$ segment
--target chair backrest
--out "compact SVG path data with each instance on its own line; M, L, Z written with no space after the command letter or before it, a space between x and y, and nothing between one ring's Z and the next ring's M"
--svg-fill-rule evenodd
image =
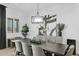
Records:
M21 37L16 37L13 39L24 39Z
M72 56L74 51L74 45L70 45L69 50L68 48L67 52L65 56Z
M43 49L40 48L35 46L36 45L32 45L33 56L45 56Z
M22 45L20 41L19 40L23 38L21 37L15 37L14 40L15 38L15 43L16 51L22 52Z
M22 46L21 42L17 41L15 43L16 51L21 52L22 52Z
M31 47L31 46L24 42L20 42L22 43L23 52L25 56L32 56L32 51L30 50L32 50Z

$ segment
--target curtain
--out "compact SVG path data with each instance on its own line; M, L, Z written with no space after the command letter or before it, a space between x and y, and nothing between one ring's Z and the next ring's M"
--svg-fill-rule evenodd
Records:
M6 48L6 7L2 5L0 5L0 48Z

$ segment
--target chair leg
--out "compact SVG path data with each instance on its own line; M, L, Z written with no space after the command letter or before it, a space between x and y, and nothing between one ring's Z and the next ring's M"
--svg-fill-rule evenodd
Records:
M16 56L25 56L23 52L21 52L17 51L15 55Z
M52 56L55 56L54 52L53 54L52 52Z
M22 53L21 51L20 56L25 56L23 52Z
M17 52L16 50L15 56L18 56L19 54L18 50Z

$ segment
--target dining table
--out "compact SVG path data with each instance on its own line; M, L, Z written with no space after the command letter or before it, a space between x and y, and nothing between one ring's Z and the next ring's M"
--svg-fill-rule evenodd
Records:
M33 43L31 44L37 47L39 47L50 52L57 54L64 55L66 50L68 46L67 44L54 43L53 43L45 42L47 43L39 44L33 44Z
M30 40L29 38L29 40L25 39L20 39L22 40L12 40L13 42L18 41L28 44L30 46L35 45L33 46L39 47L45 50L50 51L50 52L59 54L64 55L66 50L68 46L67 44L58 43L52 42L53 43L47 42L40 44L31 43Z

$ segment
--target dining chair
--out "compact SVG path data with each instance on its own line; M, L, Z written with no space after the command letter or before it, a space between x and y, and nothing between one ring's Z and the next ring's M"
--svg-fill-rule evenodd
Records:
M66 54L64 55L67 56L72 56L74 51L74 45L70 45L69 49L68 49Z
M14 55L18 55L18 56L23 54L22 46L21 42L20 42L16 40L15 43L16 50L16 54Z
M39 47L37 47L34 45L32 45L33 56L45 56L43 49Z
M23 52L25 56L32 56L32 49L31 44L27 44L30 42L23 41L21 42L22 44Z
M72 56L74 51L74 45L68 45L67 49L66 49L64 54L57 54L57 53L53 55L56 56Z
M20 37L15 37L14 40L15 38L15 42L16 54L14 55L19 55L17 56L22 55L23 55L23 51L21 41L20 43L20 39L23 39Z

